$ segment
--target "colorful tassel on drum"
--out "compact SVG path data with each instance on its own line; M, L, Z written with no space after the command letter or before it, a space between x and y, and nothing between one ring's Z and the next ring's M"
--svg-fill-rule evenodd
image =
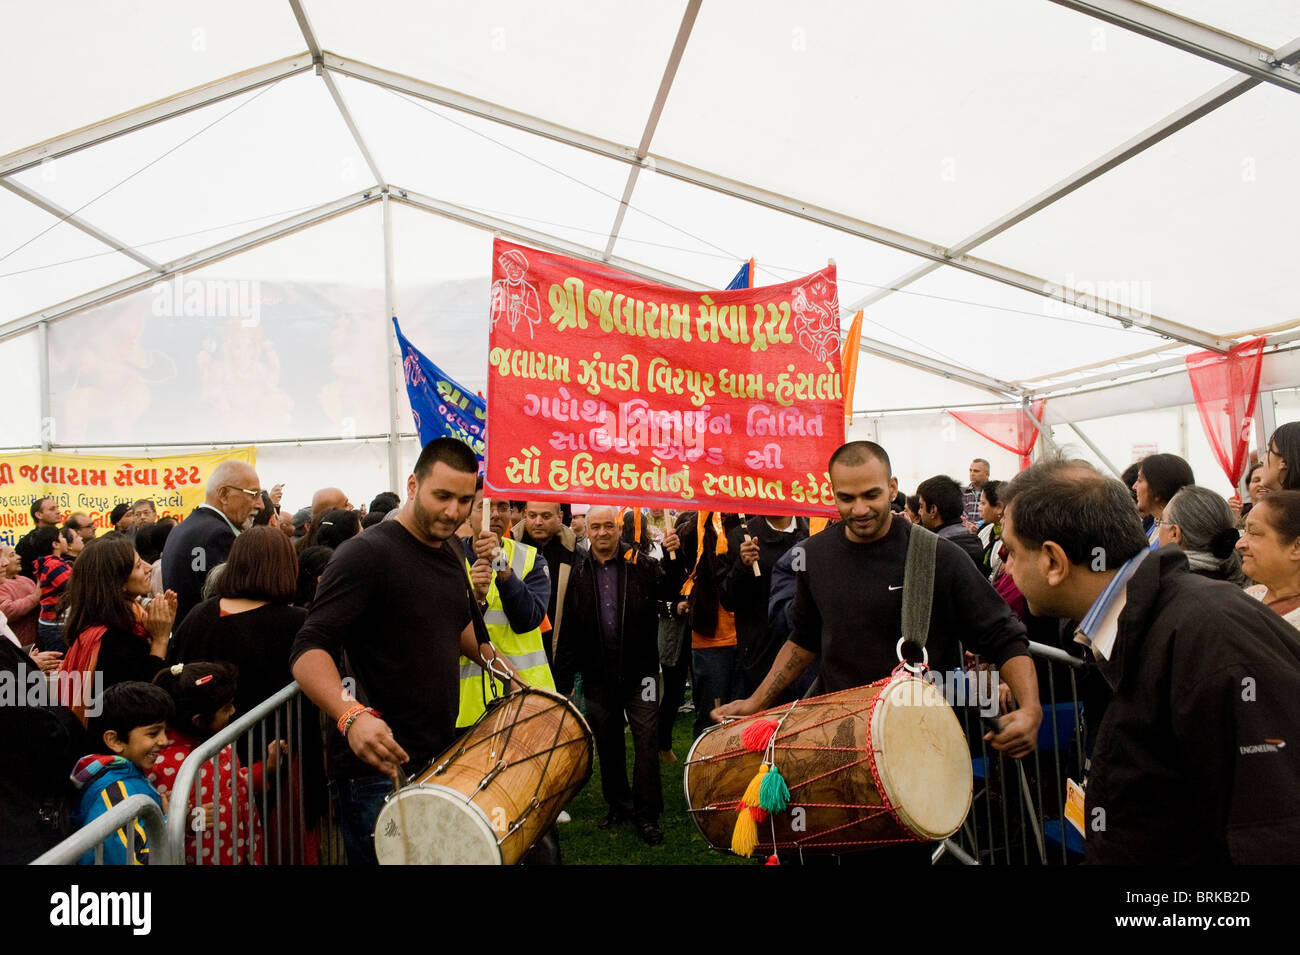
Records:
M731 849L734 854L746 858L752 855L758 843L758 836L756 823L746 807L742 807L738 816L731 843Z
M765 749L779 726L778 722L773 720L759 720L750 724L744 731L742 735L742 743L749 752L760 752Z
M762 783L770 767L764 762L755 777L751 780L737 806L738 814L731 845L733 853L745 857L752 854L758 842L757 823L767 820L767 812L759 806Z
M758 806L760 803L760 795L762 783L765 776L769 770L768 764L762 763L758 772L750 782L746 789L741 801L745 806Z
M778 767L774 765L762 776L758 804L763 809L770 813L781 813L788 807L790 796L790 791Z

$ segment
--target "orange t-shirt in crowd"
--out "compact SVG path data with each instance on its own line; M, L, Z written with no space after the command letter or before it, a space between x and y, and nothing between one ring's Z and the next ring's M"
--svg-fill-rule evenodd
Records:
M692 650L735 646L737 642L734 614L719 605L717 626L713 635L707 635L692 631Z

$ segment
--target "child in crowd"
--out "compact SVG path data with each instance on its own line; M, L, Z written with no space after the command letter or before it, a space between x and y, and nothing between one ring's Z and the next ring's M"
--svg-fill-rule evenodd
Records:
M77 531L71 527L65 526L60 529L60 534L64 547L63 558L70 566L85 548L85 541Z
M64 593L71 575L72 567L65 559L66 545L59 528L42 525L30 534L30 549L34 556L35 577L40 589L40 608L38 622L37 644L41 651L66 651L67 647L64 640L58 614L58 604Z
M79 829L134 794L149 795L166 813L168 801L150 785L146 775L153 767L156 757L168 745L167 724L173 713L172 699L162 689L146 683L127 681L110 687L103 692L101 713L90 721L90 733L95 752L78 761L72 777L73 783L81 792L73 823ZM104 842L103 863L113 865L147 865L150 860L150 848L144 826L137 820L134 824L134 846L125 828L119 829ZM84 865L94 864L94 851L88 851L77 861Z
M254 764L250 789L249 771L241 766L232 746L227 746L216 756L217 766L214 774L212 760L204 760L199 774L197 798L191 799L191 822L187 829L186 850L187 864L263 864L263 833L253 794L260 794L263 788L262 771L274 773L279 760L280 744L272 742L265 761ZM199 662L173 665L157 674L153 683L167 692L176 709L167 729L172 742L162 751L148 779L161 793L170 794L184 760L207 739L227 726L235 712L237 668L230 664Z

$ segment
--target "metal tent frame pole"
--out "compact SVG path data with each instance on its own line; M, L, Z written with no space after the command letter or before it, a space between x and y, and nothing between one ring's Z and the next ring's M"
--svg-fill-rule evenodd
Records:
M1258 393L1255 412L1253 420L1256 448L1261 460L1269 447L1268 442L1277 426L1276 419L1276 409L1273 391L1261 389ZM1243 486L1239 488L1239 493L1245 494L1245 484L1246 478L1243 473L1242 482Z
M1084 443L1104 464L1115 476L1118 479L1122 479L1123 472L1114 465L1111 461L1089 437L1079 428L1077 424L1070 422L1069 426Z
M1264 82L1262 78L1254 76L1238 76L1225 81L1047 189L946 250L946 255L955 256L968 252L1138 155ZM848 314L870 306L942 267L940 262L929 262L905 273L886 286L870 293L844 308L843 313ZM1300 38L1273 52L1278 62L1288 64L1300 61Z
M388 459L390 487L401 496L403 485L400 481L399 436L398 420L399 408L397 370L401 360L395 328L391 326L391 320L396 314L392 219L392 204L390 196L385 192L382 199L386 317L386 337L389 345L388 366L388 398L389 410Z
M1050 0L1060 5L1208 60L1292 92L1300 92L1300 76L1280 61L1275 52L1228 33L1137 0Z
M312 69L313 63L310 53L304 52L223 78L119 115L0 157L0 176L8 176L56 158L81 150L209 105L262 87Z
M644 160L648 154L651 143L692 29L703 0L689 0L666 65L664 74L635 155L637 162L631 167L605 249L605 256L611 256L620 231Z
M661 175L778 211L1026 291L1091 311L1126 325L1140 325L1169 338L1223 353L1235 342L1093 295L1083 295L1041 277L967 255L948 256L946 248L938 244L668 158L650 154L638 156L638 149L581 132L475 97L324 51L322 60L325 68L390 90L528 132L617 161L644 166Z
M704 170L568 128L502 106L321 50L317 56L310 52L238 74L76 132L0 158L0 176L11 174L48 158L74 151L309 69L348 76L522 130L683 181L791 215L1039 295L1071 303L1124 324L1137 324L1170 338L1225 353L1234 342L1094 296L1081 296L1043 278L963 254L957 255L937 244ZM364 156L377 170L335 87L330 91ZM304 17L298 17L310 44L315 42ZM1274 71L1289 75L1290 64L1281 64ZM1267 55L1274 58L1282 51L1268 51Z
M37 326L39 375L40 409L41 420L40 425L40 447L43 452L48 452L56 436L54 419L52 415L52 401L48 329L48 323L42 322Z
M606 256L600 251L451 203L394 186L391 190L392 200L476 228L488 230L524 243L595 263L609 265L656 283L694 290L705 290L709 286L614 256ZM862 351L985 391L1005 400L1018 401L1022 390L1012 383L989 377L970 370L868 338L864 336L860 346Z
M16 336L45 322L54 322L74 314L114 301L151 286L169 276L204 267L380 200L379 186L371 188L315 207L272 224L163 264L163 273L147 272L135 275L34 313L0 324L0 341Z
M1037 430L1042 440L1042 449L1053 455L1058 455L1060 450L1053 439L1048 428L1034 416L1031 409L1029 397L1021 397L1021 409Z

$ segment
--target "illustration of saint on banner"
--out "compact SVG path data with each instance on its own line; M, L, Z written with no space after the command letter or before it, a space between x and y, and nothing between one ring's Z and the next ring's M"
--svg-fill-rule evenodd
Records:
M498 320L504 315L513 333L522 318L527 321L530 338L534 337L533 326L540 324L542 316L539 296L534 286L524 280L528 265L526 257L516 249L512 249L499 256L498 261L506 274L506 278L494 280L491 290L490 328L495 329Z

